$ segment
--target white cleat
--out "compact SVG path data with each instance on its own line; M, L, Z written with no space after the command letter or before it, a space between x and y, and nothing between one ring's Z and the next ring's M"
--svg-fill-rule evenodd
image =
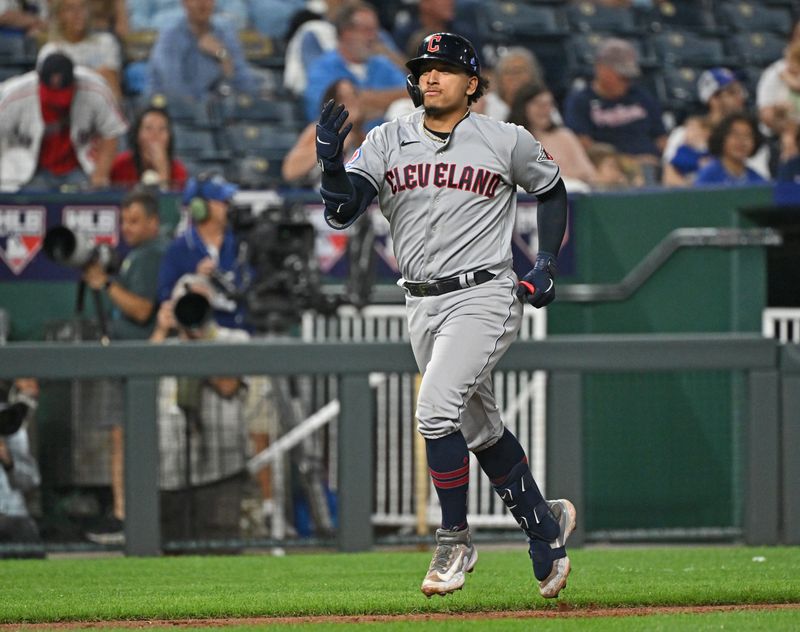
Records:
M478 558L477 549L471 542L469 530L453 531L437 529L435 537L437 544L430 566L421 586L421 591L428 597L435 595L443 596L461 589L465 582L465 573L472 572Z
M569 500L563 499L552 501L547 501L553 515L559 523L560 529L559 536L550 545L552 549L563 547L576 525L576 511L574 506ZM563 557L553 561L552 569L548 577L539 582L540 595L545 598L556 598L567 583L567 578L571 570L570 557Z

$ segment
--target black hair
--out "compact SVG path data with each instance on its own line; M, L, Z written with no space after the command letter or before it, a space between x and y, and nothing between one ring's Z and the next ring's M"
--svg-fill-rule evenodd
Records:
M468 105L470 105L477 101L488 91L489 87L489 81L485 77L477 76L478 80L478 84L476 89L474 93L468 96Z
M128 133L128 144L132 153L137 175L141 177L143 170L143 165L141 152L138 141L139 132L144 119L149 113L156 113L161 115L165 118L167 125L169 137L167 148L167 156L170 163L170 169L174 154L174 137L171 119L166 108L155 106L148 106L139 113L130 129Z
M138 203L144 208L145 214L149 217L159 217L158 200L154 192L147 187L137 186L125 195L120 205L122 209L127 208L133 204Z
M529 101L544 93L551 92L549 88L543 84L539 83L529 82L520 87L515 96L511 104L508 122L527 128L528 124L526 113L526 106Z
M734 124L738 122L744 122L750 127L753 135L754 145L752 150L750 156L754 155L760 147L763 141L763 137L754 118L748 114L744 113L733 113L724 118L712 129L708 143L709 152L714 156L718 158L722 156L725 140L729 134Z

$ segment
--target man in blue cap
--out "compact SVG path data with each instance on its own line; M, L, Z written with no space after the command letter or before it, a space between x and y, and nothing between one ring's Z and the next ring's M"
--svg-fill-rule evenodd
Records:
M232 295L231 289L242 288L246 263L238 261L239 245L228 223L228 213L230 202L239 187L218 176L201 175L188 181L183 193L183 203L187 208L190 221L188 228L171 243L163 259L159 273L158 292L159 303L168 300L178 279L185 274L197 274L208 277L217 291L212 305L215 321L221 326L233 329L242 329L246 328L243 302Z

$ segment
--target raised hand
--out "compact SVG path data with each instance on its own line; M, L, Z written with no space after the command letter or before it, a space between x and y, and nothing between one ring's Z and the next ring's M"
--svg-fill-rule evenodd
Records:
M318 123L316 127L316 146L317 160L323 172L334 172L343 168L342 155L345 140L352 128L352 123L345 124L349 114L342 104L335 106L334 100L329 100L324 106Z

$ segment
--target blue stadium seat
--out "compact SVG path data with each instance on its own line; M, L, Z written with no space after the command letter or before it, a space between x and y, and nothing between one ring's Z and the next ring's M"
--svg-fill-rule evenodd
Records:
M262 156L247 156L230 161L226 170L226 178L238 184L244 189L261 189L274 187L282 183L281 168L285 153L277 152L270 152Z
M188 97L183 98L175 97L168 97L162 94L141 95L132 99L137 111L152 106L166 109L173 123L191 127L197 127L209 129L217 127L216 118L210 114L210 104L206 101L201 101Z
M479 25L483 30L483 36L488 41L495 41L504 43L508 38L565 35L569 32L566 17L560 7L547 5L533 5L510 2L501 2L493 0L480 5L478 12Z
M303 123L297 104L294 100L280 99L266 99L253 97L245 94L240 94L228 98L221 102L222 120L226 123L236 122L269 123L279 123L285 126L300 127Z
M720 21L731 29L741 33L756 32L766 32L777 33L783 36L787 36L791 29L793 20L791 12L788 7L767 6L762 3L740 0L734 2L726 2L720 5L719 9Z
M664 109L679 114L685 114L695 111L701 111L702 107L697 90L697 80L704 69L690 66L677 67L667 66L660 71L662 90L658 95Z
M747 32L733 35L727 39L727 43L730 54L736 59L739 65L766 66L779 59L783 56L785 42L773 33L765 32Z
M217 140L213 131L205 128L191 127L176 123L173 127L174 141L174 147L176 155L183 159L195 160L199 159L212 160L221 160L227 155L226 151L218 146Z
M687 31L671 31L657 34L652 37L654 51L659 61L663 64L678 66L685 65L694 65L710 67L715 66L729 66L731 59L726 54L722 39L706 35L700 35Z
M277 125L255 125L247 123L239 123L227 126L226 133L227 146L234 155L241 156L264 156L273 152L287 152L293 147L297 140L298 134L296 130Z
M602 33L589 33L570 36L566 60L568 65L570 78L581 77L590 77L593 73L593 67L597 48L604 40L610 37L619 37L618 35ZM640 67L645 68L654 66L654 59L640 39L631 37L620 37L632 45L639 55Z
M637 28L634 14L631 9L623 7L606 7L586 0L572 5L567 10L567 14L571 28L583 33L602 32L621 34L631 34L636 32Z
M637 22L648 31L655 33L672 30L686 30L715 35L721 33L712 12L705 3L697 0L673 0L669 2L654 2L651 8L637 9Z

